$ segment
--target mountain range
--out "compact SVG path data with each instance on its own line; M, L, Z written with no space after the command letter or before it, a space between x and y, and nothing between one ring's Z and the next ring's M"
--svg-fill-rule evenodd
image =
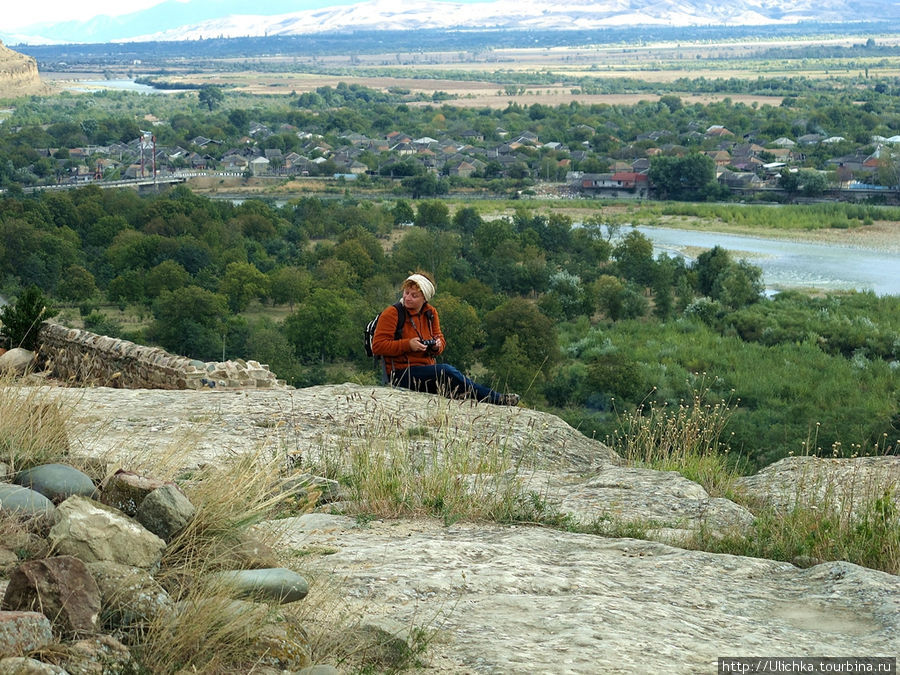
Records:
M372 0L294 12L299 0L266 0L264 14L248 13L247 3L236 0L168 0L149 9L117 17L102 16L83 21L36 24L17 34L0 33L6 44L32 44L73 42L98 43L126 41L193 40L213 38L299 35L360 30L412 30L431 29L456 30L494 29L519 30L587 30L633 26L759 26L810 23L900 22L900 0L733 0L727 3L699 0L498 0L468 3L437 0Z

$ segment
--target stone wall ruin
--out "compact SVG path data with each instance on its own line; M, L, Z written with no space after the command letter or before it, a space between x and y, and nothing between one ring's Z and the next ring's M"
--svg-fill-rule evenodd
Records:
M288 388L266 366L254 361L203 362L171 354L159 348L141 346L129 341L95 334L85 330L70 328L48 321L43 323L39 333L41 346L37 357L44 369L54 378L83 386L88 385L135 389L187 389L222 388L227 389Z

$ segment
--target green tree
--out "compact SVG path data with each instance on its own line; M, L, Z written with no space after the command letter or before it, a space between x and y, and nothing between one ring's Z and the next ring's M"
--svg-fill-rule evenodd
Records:
M636 229L631 229L620 241L613 250L613 257L616 261L618 270L623 277L643 286L649 286L652 282L654 272L653 249L651 240Z
M84 301L94 296L97 292L97 288L95 279L92 273L83 267L78 265L72 265L67 267L57 287L57 294L62 300L75 303Z
M453 224L454 228L466 235L472 235L483 221L477 209L473 207L464 207L457 210L453 217Z
M503 345L490 362L490 381L493 388L500 390L524 392L531 390L533 384L542 380L538 375L541 371L540 367L535 368L525 352L518 335L510 335L504 341Z
M436 200L431 200L420 203L417 208L414 225L428 229L445 230L449 229L451 221L448 208L445 202Z
M207 106L210 112L224 100L224 94L221 88L213 85L203 85L198 92L198 101Z
M736 263L731 264L718 279L713 297L730 309L737 309L758 302L764 290L761 269L741 259Z
M250 263L232 262L227 265L219 290L227 297L230 310L236 313L245 310L252 299L269 297L269 278L254 265Z
M277 268L269 274L272 299L277 304L288 304L290 311L294 311L294 303L303 301L309 293L312 285L312 276L307 270L292 266Z
M611 275L601 275L593 284L592 290L595 297L598 309L609 319L615 321L623 317L623 299L625 287L620 279Z
M559 357L556 328L550 318L541 313L535 305L522 298L512 298L485 315L484 322L486 337L485 359L491 367L502 357L504 345L509 337L517 336L517 349L521 349L524 360L523 366L534 375L540 371L549 372L549 368L556 363Z
M217 360L221 358L229 314L226 297L193 285L174 292L164 290L152 305L154 319L148 329L148 338L172 353L203 360Z
M653 187L661 197L682 200L705 200L710 192L715 190L715 164L711 158L701 153L692 153L682 157L660 155L652 158L648 176Z
M283 331L301 362L311 364L318 362L322 363L340 358L349 359L363 351L360 342L360 329L359 322L350 305L344 298L345 292L327 289L315 289L307 300L298 306L296 310L284 320Z
M446 339L446 347L440 358L444 362L452 364L464 371L470 368L475 360L475 348L484 338L479 319L475 310L469 303L454 296L442 293L438 304L440 315L441 329Z
M790 195L794 195L799 189L800 185L799 172L790 169L786 167L781 169L778 180L778 186Z
M461 247L460 236L456 232L436 231L415 228L409 230L397 244L392 257L393 268L400 274L406 275L415 270L421 268L432 275L439 288L442 280L450 276L450 271L460 255Z
M705 251L698 256L693 266L697 274L698 292L702 295L712 297L719 278L733 262L729 253L720 246L716 245L711 249Z
M824 173L811 169L801 169L799 173L799 180L801 184L801 189L804 196L811 197L821 196L825 191L827 187L827 179Z
M190 275L181 264L172 260L165 260L148 271L144 278L143 288L146 295L150 300L159 296L163 290L174 291L188 285L190 281Z
M415 220L415 213L409 203L409 202L403 199L398 199L392 210L393 221L395 225L405 225L412 224Z

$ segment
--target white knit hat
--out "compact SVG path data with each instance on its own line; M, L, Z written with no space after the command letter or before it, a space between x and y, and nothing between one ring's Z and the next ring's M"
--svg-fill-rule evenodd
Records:
M419 287L426 301L430 301L435 292L435 286L428 278L420 274L413 274L408 277L406 281L412 281Z

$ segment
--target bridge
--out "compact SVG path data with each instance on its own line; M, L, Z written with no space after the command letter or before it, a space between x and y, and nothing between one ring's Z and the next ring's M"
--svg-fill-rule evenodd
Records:
M127 187L145 191L150 188L158 188L186 182L186 176L167 176L150 177L109 181L90 180L81 182L64 183L23 188L24 193L29 194L37 192L75 189L91 185L104 189Z

